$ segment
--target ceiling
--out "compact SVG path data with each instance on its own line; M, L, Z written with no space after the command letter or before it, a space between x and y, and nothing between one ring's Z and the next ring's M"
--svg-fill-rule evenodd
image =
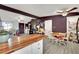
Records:
M56 14L56 10L64 8L68 8L75 7L79 7L79 4L6 4L6 6L7 6L21 10L35 15L38 16L47 16ZM79 11L78 9L77 11Z
M38 16L42 17L40 16L45 16L56 15L57 14L56 11L58 9L66 8L75 7L79 7L79 4L5 4L6 6L14 8L22 11L27 12L34 15ZM0 10L0 17L4 20L12 21L17 20L19 16L23 16L22 15L10 12L4 10ZM25 16L24 16L26 20L24 21L28 22L31 21L29 20L33 18ZM79 11L79 9L75 10L78 11Z

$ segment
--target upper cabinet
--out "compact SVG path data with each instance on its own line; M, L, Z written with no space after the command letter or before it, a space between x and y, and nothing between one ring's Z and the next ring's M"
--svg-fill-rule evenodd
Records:
M55 32L61 32L65 33L66 31L66 25L67 21L66 23L66 17L62 16L56 16L52 18L52 31Z

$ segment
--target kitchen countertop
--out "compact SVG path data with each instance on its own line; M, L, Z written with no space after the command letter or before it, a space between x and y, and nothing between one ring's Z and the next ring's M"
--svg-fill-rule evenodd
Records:
M20 39L19 43L16 35L13 39L13 43L11 49L8 45L8 43L4 43L0 44L0 54L8 54L18 50L27 46L33 43L38 41L47 37L47 36L40 34L33 34L29 35L25 35L19 36L19 41Z

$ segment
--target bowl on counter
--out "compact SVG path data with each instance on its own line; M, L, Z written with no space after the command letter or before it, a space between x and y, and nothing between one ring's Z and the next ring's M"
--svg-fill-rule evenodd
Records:
M5 34L7 35L0 35L0 43L8 42L9 36L9 34Z
M1 30L0 33L0 43L8 42L9 36L9 32L7 31Z

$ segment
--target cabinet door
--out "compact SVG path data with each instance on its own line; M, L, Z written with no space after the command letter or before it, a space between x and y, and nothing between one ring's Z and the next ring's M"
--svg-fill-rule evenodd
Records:
M32 45L32 54L42 54L43 52L43 40L41 40L37 42L33 44Z
M30 46L27 46L23 48L12 53L10 54L31 54L32 52L32 48L31 50L32 45L28 45Z

